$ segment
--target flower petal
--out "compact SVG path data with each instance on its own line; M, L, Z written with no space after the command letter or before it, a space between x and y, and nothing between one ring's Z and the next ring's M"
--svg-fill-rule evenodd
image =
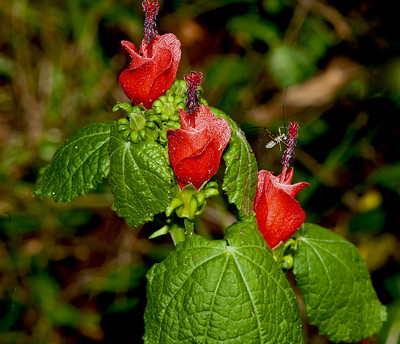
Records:
M167 35L158 36L147 45L143 39L139 52L133 44L127 41L122 41L121 43L131 56L130 67L122 72L119 77L119 81L123 90L128 97L135 104L143 103L144 107L149 109L154 101L166 92L172 85L174 81L181 56L180 43L178 39L172 34L165 34Z
M181 188L191 183L198 189L217 172L219 166L222 153L229 141L231 133L228 122L224 119L216 117L207 106L200 106L198 111L190 114L183 110L179 110L181 122L181 129L167 130L168 146L169 155L172 167L178 183ZM192 127L190 121L194 117L194 127Z
M259 204L259 209L256 216L260 230L271 249L275 248L281 241L285 242L287 240L293 235L304 221L305 219L305 214L298 202L284 191L274 186L272 181L268 181L267 191L264 195Z
M271 249L275 248L281 241L285 241L296 232L305 219L305 214L300 205L294 198L296 194L308 184L304 182L290 185L293 177L293 169L286 171L290 175L286 175L283 183L279 182L279 177L273 176L271 172L263 170L258 172L258 183L256 195L254 203L254 208L258 225L261 232Z
M206 127L201 130L196 130L190 127L190 130L176 129L173 130L169 129L167 131L168 147L169 149L170 159L172 167L178 164L178 162L190 156L196 156L200 154L210 143L210 138Z

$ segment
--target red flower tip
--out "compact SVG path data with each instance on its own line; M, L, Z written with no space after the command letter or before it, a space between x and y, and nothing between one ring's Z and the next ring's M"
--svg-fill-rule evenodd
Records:
M200 100L199 99L198 88L200 85L203 74L200 72L196 75L196 71L191 71L190 75L185 75L184 78L187 84L187 96L185 105L188 110L186 111L190 114L192 114L198 110Z
M300 127L298 123L297 122L291 123L293 122L289 121L288 129L289 133L289 139L296 139L298 135L298 130Z
M153 0L155 1L151 2L148 0L144 0L142 4L143 8L145 12L144 35L144 39L146 43L146 44L150 44L151 41L156 39L158 35L156 24L156 18L158 14L159 9L159 5L157 0Z
M301 190L310 184L302 182L291 185L293 177L293 168L289 168L286 173L282 181L279 176L275 176L270 172L264 170L258 171L258 186L254 204L254 208L259 229L271 249L275 248L280 242L284 242L291 237L305 220L305 214L300 205L294 198L300 190Z
M198 190L209 179L217 172L220 163L220 159L223 152L230 139L231 134L231 130L228 123L225 119L216 117L207 106L201 105L196 113L190 114L183 110L179 110L181 125L181 129L167 130L168 146L169 157L177 182L182 190L186 185L192 184ZM192 116L196 116L195 126L190 126L189 121Z
M293 160L294 154L294 150L296 146L297 142L296 140L298 135L298 131L300 127L297 122L291 123L293 122L289 121L288 128L288 136L285 141L286 145L286 146L282 155L281 162L282 163L283 167L281 175L283 178L285 175L286 169L289 168L289 167Z

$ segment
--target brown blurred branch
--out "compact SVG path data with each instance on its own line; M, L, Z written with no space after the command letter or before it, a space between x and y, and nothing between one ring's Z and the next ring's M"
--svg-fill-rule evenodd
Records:
M347 57L340 56L332 59L323 71L314 77L300 84L290 87L284 100L284 91L280 92L268 103L251 109L248 114L251 120L258 123L263 124L282 116L282 105L284 101L285 113L302 113L306 108L315 107L329 108L336 98L341 90L346 87L349 83L362 76L364 70L362 66Z

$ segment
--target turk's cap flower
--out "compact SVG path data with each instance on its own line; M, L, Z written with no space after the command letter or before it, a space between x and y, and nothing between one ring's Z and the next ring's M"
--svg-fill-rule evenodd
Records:
M182 190L186 185L192 184L197 190L217 172L223 151L230 140L231 130L228 123L225 119L216 117L207 106L200 105L197 112L190 114L180 108L179 112L181 124L181 129L167 130L168 146L169 157L177 182ZM195 116L194 124L192 123L193 116Z
M153 102L166 93L166 92L172 85L175 79L181 55L181 45L179 40L172 34L159 35L156 28L156 18L159 6L157 0L152 1L146 0L142 3L146 14L144 33L144 38L138 51L134 44L128 41L122 41L121 44L131 56L131 61L128 69L126 69L119 75L119 82L123 90L129 99L136 105L142 104L146 109L150 109Z
M139 52L136 48L134 44L128 41L122 41L121 44L131 56L131 61L128 69L126 69L119 75L119 82L123 90L129 99L136 105L142 104L146 109L150 109L153 102L163 95L172 85L175 79L179 63L181 57L180 42L174 34L164 34L166 35L157 36L155 40L148 44L143 39Z
M281 175L275 177L270 171L262 170L258 172L258 185L254 204L254 208L259 229L271 249L275 248L280 242L284 242L291 237L305 220L305 214L295 197L299 191L309 185L307 182L300 182L295 184L291 184L293 177L293 168L289 168L281 181Z

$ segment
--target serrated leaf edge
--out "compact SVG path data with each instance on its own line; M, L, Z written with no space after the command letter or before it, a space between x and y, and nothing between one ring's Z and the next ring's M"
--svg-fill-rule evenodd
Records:
M109 171L109 167L107 173L103 176L99 176L93 180L90 184L85 184L81 191L82 192L77 192L75 196L71 197L70 196L62 197L66 195L60 195L59 197L53 192L49 191L43 192L39 191L39 188L43 188L47 190L49 186L53 180L56 174L51 172L50 180L46 183L44 187L41 181L44 179L47 173L50 173L53 164L55 160L67 150L71 145L76 144L80 141L88 138L100 135L104 135L108 134L108 138L104 141L98 146L92 150L92 154L97 151L101 149L104 145L109 143L110 137L110 131L103 131L103 132L87 135L70 142L66 145L62 145L56 152L53 157L51 163L45 167L46 169L42 175L40 175L37 183L33 191L33 195L37 195L42 199L46 197L53 198L57 202L69 202L80 196L85 195L91 190L95 188L102 181L107 178ZM83 162L78 166L68 179L63 182L60 187L66 184L77 172L83 165L86 160L90 158L89 154ZM100 124L111 123L111 122L98 123ZM81 127L81 131L89 126L82 128ZM67 140L72 139L72 136Z

